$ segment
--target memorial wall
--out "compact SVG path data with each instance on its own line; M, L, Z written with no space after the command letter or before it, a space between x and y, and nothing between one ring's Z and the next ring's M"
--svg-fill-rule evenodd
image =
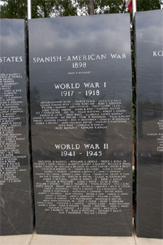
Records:
M157 11L139 12L136 13L135 22L136 46L136 61L137 83L137 88L136 90L137 94L136 113L137 141L136 148L137 146L136 163L137 188L136 195L136 232L138 236L142 237L159 238L163 238L163 11L158 9Z
M0 235L28 234L33 232L33 212L32 208L31 175L29 148L29 132L28 125L27 92L26 64L25 47L26 42L25 27L25 20L17 20L1 19L0 22Z
M42 234L79 235L126 236L132 235L132 93L131 70L130 29L130 14L113 14L108 15L77 17L68 17L49 19L34 19L29 21L29 63L30 85L31 115L32 148L34 175L34 184L36 216L36 232Z
M40 234L105 236L132 236L132 90L130 24L130 14L103 15L29 20L28 26L29 44L29 65L30 93L28 93L27 32L25 20L18 20L0 19L0 194L0 235L29 234L33 232L33 178L34 185L36 232ZM135 36L136 98L136 187L135 222L137 237L163 238L163 86L163 10L136 12L134 28ZM27 97L30 97L31 131L29 125L29 106ZM32 150L30 143L30 132L32 141ZM33 171L31 167L31 157L33 162Z

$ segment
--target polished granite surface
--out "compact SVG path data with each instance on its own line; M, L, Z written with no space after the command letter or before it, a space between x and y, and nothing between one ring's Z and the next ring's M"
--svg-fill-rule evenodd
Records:
M136 172L137 180L136 211L136 231L138 236L154 238L163 238L163 10L156 10L158 11L137 12L135 17L136 51L136 59L137 85L136 94L137 98L136 111L137 129L136 127L137 137Z
M34 179L36 214L36 232L43 234L73 235L130 236L132 232L132 93L131 70L130 29L130 14L112 14L108 15L77 17L68 17L49 19L33 19L29 21L29 64L31 99L32 146L33 154Z
M0 96L0 235L31 234L33 231L33 221L32 200L30 170L30 161L28 137L28 118L26 89L27 85L26 76L26 65L25 46L26 42L25 29L25 20L17 20L1 19L0 22Z

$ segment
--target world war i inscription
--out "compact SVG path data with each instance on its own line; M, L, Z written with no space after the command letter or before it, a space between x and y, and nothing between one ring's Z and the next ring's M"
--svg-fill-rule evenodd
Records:
M156 11L152 11L136 13L135 29L136 33L136 59L137 68L136 66L137 76L137 164L136 173L137 178L136 215L136 231L138 236L142 237L163 238L163 161L163 20L163 10L158 10Z
M33 232L33 215L32 204L31 185L29 156L28 117L27 109L26 74L26 68L25 45L26 40L25 35L25 20L15 20L1 19L0 22L0 70L0 201L0 235L28 234Z
M51 19L29 20L29 49L30 85L32 136L32 143L34 174L34 179L36 214L36 232L47 234L82 235L132 235L132 229L132 153L132 99L130 33L130 22L128 14L115 14L111 15L55 18Z

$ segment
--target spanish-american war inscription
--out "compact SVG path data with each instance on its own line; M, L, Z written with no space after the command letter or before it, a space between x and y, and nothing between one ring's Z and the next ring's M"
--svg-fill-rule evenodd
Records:
M27 112L26 81L26 68L25 45L25 22L22 20L16 20L0 19L0 45L1 49L0 56L0 133L0 209L0 235L28 234L33 232L33 220L31 186L28 144L28 116Z
M29 20L29 48L32 130L32 137L36 215L36 233L54 234L89 235L132 235L132 214L131 210L132 190L132 162L131 158L132 142L132 103L130 41L129 15L115 15L75 17Z
M137 166L136 170L137 182L136 209L136 231L138 236L156 238L163 238L163 20L163 10L158 10L156 11L140 12L136 13L135 29L136 31L136 59L137 68L136 66L137 74Z

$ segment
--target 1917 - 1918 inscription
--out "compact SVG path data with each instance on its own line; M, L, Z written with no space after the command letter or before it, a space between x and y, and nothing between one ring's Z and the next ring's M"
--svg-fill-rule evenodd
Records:
M132 162L131 158L132 144L132 106L131 65L129 15L116 15L58 18L29 21L29 50L32 128L32 138L36 215L36 233L74 235L132 235L132 209L131 205L132 199Z

